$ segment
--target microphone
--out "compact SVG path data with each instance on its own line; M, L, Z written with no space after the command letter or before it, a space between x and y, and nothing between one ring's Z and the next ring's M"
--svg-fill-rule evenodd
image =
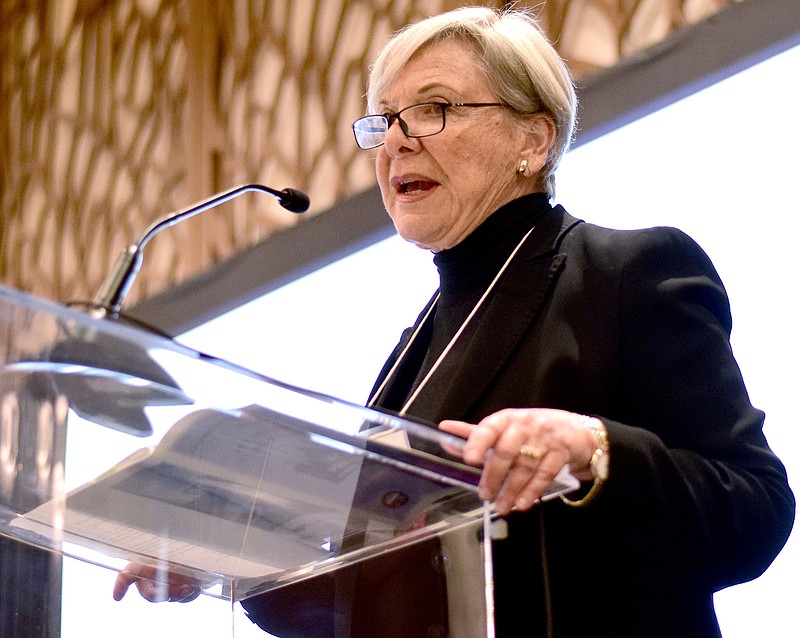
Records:
M258 184L245 184L214 195L207 199L183 209L172 213L153 223L139 238L136 242L128 246L120 256L115 268L94 300L95 308L115 315L119 313L122 303L142 265L142 251L147 242L157 233L194 215L222 204L246 192L254 191L267 193L277 197L281 207L295 213L303 213L308 209L310 202L308 195L296 189L286 188L280 191Z
M291 188L285 188L278 193L266 187L262 187L268 192L275 195L278 199L281 206L291 212L300 214L305 212L309 209L310 201L309 196L304 192Z

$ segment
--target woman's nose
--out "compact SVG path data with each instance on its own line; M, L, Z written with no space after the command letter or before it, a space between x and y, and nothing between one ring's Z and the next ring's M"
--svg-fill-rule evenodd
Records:
M420 147L420 143L418 139L409 137L404 133L403 127L400 122L395 120L390 124L385 135L384 144L389 155L398 155L410 152L417 152Z

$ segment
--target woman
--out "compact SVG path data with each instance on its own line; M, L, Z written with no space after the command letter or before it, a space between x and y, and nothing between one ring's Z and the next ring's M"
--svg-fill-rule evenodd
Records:
M468 439L463 459L483 468L480 491L507 521L507 535L493 541L497 636L718 636L719 630L713 607L713 592L761 575L784 544L793 522L794 503L782 464L769 449L762 432L763 413L751 406L729 344L730 316L725 290L708 258L692 240L673 228L619 232L587 224L552 204L555 170L572 137L576 110L573 85L565 67L528 14L471 7L434 17L401 31L382 51L371 72L367 116L353 124L358 145L375 149L377 178L386 208L402 238L433 252L441 288L403 338L383 369L369 404L426 420ZM280 605L280 591L244 602L254 620L289 637L295 614ZM568 499L537 503L554 476L567 464L584 485L581 493ZM414 558L382 570L398 577L393 589L409 594L403 608L436 596L405 573ZM372 610L386 602L374 596L368 604ZM409 628L404 635L425 635Z

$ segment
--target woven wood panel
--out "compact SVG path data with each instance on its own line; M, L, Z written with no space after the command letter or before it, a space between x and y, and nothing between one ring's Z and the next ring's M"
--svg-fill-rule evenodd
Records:
M305 190L312 197L312 215L374 184L369 158L354 148L349 123L363 112L367 66L390 34L408 22L464 3L451 0L232 0L213 4L204 0L2 0L0 12L0 283L60 301L92 298L121 250L157 218L231 186L250 181ZM616 63L619 59L664 38L672 30L711 14L730 0L550 0L515 4L536 7L543 25L577 77ZM248 195L159 234L146 249L145 263L127 303L167 287L297 221L269 197ZM482 2L500 8L502 2Z

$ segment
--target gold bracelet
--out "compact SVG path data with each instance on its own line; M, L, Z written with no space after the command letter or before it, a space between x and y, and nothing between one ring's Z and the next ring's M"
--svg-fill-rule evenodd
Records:
M590 460L590 467L594 481L592 486L585 496L577 500L570 499L562 494L560 498L566 504L572 507L581 507L590 503L595 497L608 477L609 467L609 442L606 427L600 419L583 415L579 418L582 425L592 433L595 439L596 448Z

